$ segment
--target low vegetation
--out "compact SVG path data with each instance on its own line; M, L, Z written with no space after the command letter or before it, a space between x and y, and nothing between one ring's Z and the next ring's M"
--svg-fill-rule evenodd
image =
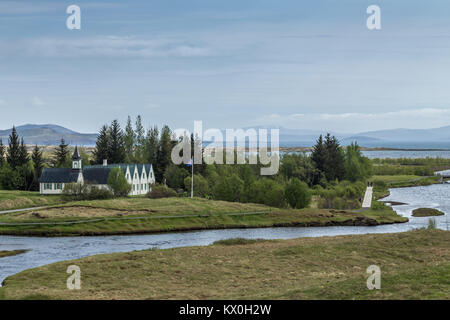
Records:
M6 210L10 210L26 208L33 207L46 206L60 204L64 203L63 197L58 195L52 196L41 196L38 192L22 191L4 190L0 190L0 211Z
M191 247L162 250L149 250L91 256L77 260L60 262L24 271L7 278L0 290L0 296L7 299L224 299L450 299L450 246L450 232L441 230L428 230L424 229L402 233L311 238L302 238L289 240L255 241L224 245L220 243L205 247ZM81 290L66 290L67 267L74 264L82 269ZM368 290L366 284L368 276L366 270L371 264L381 267L381 290Z
M130 234L210 229L296 226L371 225L405 222L409 219L397 215L389 206L382 210L369 210L361 213L343 210L304 208L306 209L281 209L258 204L219 201L200 198L175 198L152 199L141 197L104 200L80 201L66 204L61 206L29 212L19 212L7 214L0 216L0 234L20 235L55 236L88 235Z
M25 253L28 250L12 250L10 251L0 250L0 258L11 256L12 256Z
M412 212L412 216L417 217L440 216L445 214L444 213L438 210L433 208L417 208L419 209L414 209Z

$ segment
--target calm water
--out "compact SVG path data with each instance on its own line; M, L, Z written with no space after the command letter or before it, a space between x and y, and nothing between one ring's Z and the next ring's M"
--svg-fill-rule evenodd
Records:
M426 157L435 158L450 158L450 150L438 151L433 151L429 150L425 151L418 151L396 150L381 150L379 151L362 151L362 154L371 159L376 158L395 158L393 159L402 158L428 158ZM304 152L309 156L312 152ZM281 156L287 152L280 152Z
M447 218L450 211L450 185L432 185L434 186L395 189L391 189L391 195L384 200L405 202L409 205L394 207L397 212L410 218L410 222L401 224L377 226L373 227L326 227L304 228L268 228L246 229L214 230L178 233L126 236L78 237L47 238L0 236L0 250L30 249L30 251L24 254L0 259L0 283L5 277L27 269L59 261L75 259L96 254L147 249L154 247L163 249L168 248L188 246L199 246L208 245L218 240L237 237L253 239L257 238L274 239L286 239L302 237L314 237L353 234L403 232L413 229L427 226L429 218L417 218L411 217L411 210L420 207L433 207L445 212L447 216L435 217L439 228L447 229Z
M450 158L450 150L440 151L413 151L387 150L385 151L362 151L363 154L369 158L424 158L428 157L435 158Z

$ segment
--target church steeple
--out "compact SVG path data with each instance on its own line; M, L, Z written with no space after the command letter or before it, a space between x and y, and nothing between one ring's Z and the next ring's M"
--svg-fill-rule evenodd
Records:
M75 170L81 170L82 166L82 160L80 154L79 154L77 146L76 145L73 156L72 157L72 169Z

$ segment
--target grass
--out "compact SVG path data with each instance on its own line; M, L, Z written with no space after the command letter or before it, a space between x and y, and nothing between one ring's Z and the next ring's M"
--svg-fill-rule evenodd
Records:
M228 245L217 244L205 247L191 247L162 250L149 250L99 255L71 261L60 262L21 272L6 279L0 293L5 299L21 299L25 298L48 299L450 299L450 231L426 229L394 234L360 235L263 241L244 244ZM75 264L81 268L81 290L66 290L67 266ZM371 264L381 267L381 290L368 290L366 286L367 275L366 270Z
M419 209L414 209L412 212L412 216L417 217L439 216L444 215L444 213L436 209L432 208L417 208Z
M389 188L409 187L416 186L425 186L437 183L439 183L439 177L435 176L428 176L404 175L387 175L385 176L381 175L373 176L371 180L376 181L374 180L379 180L385 182Z
M8 190L0 190L0 211L26 208L53 205L60 204L64 202L61 196L57 195L45 196L40 195L39 192L26 191Z
M7 257L7 256L11 256L25 253L28 250L14 250L8 251L2 250L4 251L0 251L0 258Z
M405 222L409 220L397 215L390 207L383 210L370 210L360 213L340 210L318 209L283 209L273 208L262 205L209 200L201 198L173 198L159 199L137 198L126 198L110 200L84 201L67 204L53 208L37 210L33 212L19 212L7 214L0 216L0 223L14 223L15 225L0 225L0 234L18 235L53 236L132 234L211 229L298 226L366 225ZM16 225L22 223L35 223L31 225Z

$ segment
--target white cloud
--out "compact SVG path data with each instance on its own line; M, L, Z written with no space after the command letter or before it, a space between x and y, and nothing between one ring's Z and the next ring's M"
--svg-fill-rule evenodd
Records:
M450 125L450 109L424 108L419 109L410 109L387 112L373 113L308 113L284 115L276 114L265 115L251 122L255 125L276 125L294 129L311 129L328 130L353 133L378 129L411 128L432 128Z
M45 105L44 101L39 97L35 96L33 97L32 97L30 101L33 106L39 107Z
M24 55L45 57L70 58L100 57L119 58L141 58L164 57L200 57L213 55L215 51L210 48L200 45L190 43L181 39L157 38L152 39L133 37L99 36L100 37L80 38L39 38L19 40L13 44L4 42L0 42L1 51L3 56Z

